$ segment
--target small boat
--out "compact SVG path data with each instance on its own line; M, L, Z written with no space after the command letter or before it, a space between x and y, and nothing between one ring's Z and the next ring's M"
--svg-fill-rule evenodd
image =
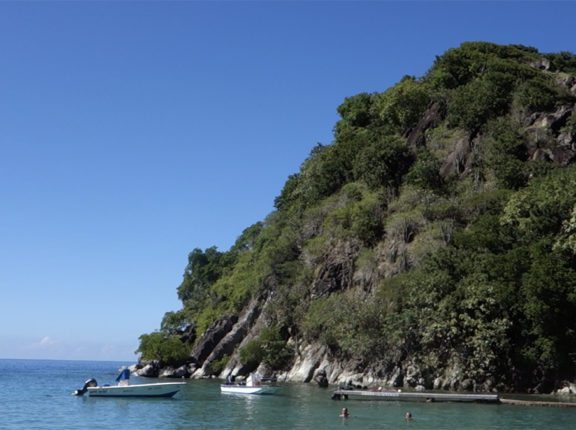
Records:
M129 369L124 369L116 379L117 385L110 385L98 386L96 379L91 378L86 381L83 388L76 390L73 394L78 396L82 396L86 393L91 397L137 397L141 398L160 397L174 397L186 383L184 382L153 383L143 384L129 385L129 381L130 373Z
M276 386L271 385L263 384L261 379L256 375L250 374L248 378L246 379L246 383L242 384L234 383L231 379L227 380L227 383L220 386L222 393L239 394L270 394L276 391Z

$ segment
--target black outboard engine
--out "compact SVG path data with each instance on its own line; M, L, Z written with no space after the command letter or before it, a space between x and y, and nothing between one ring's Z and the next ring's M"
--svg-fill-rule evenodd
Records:
M75 391L73 394L77 396L81 396L87 392L88 387L95 387L98 385L96 379L92 378L91 378L87 380L82 388Z

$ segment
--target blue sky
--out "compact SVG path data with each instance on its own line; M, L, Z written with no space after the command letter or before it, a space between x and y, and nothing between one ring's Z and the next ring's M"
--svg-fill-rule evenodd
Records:
M243 229L269 214L286 178L297 171L315 143L330 143L339 105L345 97L362 92L383 91L407 74L421 77L441 53L465 41L478 40L536 46L541 52L576 51L573 25L576 3L521 1L288 2L112 1L0 1L0 358L111 359L134 361L139 335L157 329L164 312L181 308L176 293L190 251L196 247L228 249Z

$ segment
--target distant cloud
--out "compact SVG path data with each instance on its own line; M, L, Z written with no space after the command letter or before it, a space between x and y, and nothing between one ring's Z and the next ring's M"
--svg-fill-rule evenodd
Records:
M48 336L45 336L36 344L42 347L51 347L58 344L59 343L55 340L54 340Z

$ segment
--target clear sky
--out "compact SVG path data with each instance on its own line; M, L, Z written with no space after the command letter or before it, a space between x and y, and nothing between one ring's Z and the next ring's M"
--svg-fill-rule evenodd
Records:
M576 3L545 1L430 1L314 2L246 1L0 1L0 358L104 359L134 360L140 334L157 330L164 312L181 308L176 293L190 250L214 246L226 251L244 229L273 211L273 202L290 174L295 173L316 143L330 144L338 106L346 96L384 90L406 75L422 76L437 56L465 41L478 40L534 46L542 52L576 51L574 25Z

